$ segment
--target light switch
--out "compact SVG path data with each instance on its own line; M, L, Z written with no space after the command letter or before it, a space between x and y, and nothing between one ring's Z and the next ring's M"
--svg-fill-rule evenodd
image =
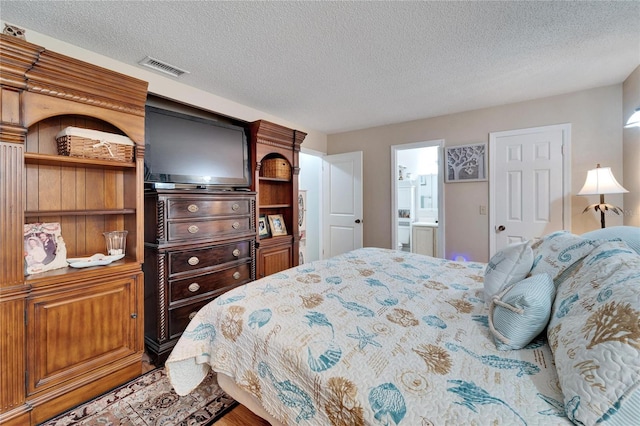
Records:
M479 210L479 214L482 215L487 215L487 206L483 205L480 205Z

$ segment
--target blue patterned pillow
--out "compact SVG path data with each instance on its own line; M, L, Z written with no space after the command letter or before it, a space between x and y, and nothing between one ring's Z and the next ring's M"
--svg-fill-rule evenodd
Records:
M549 275L545 273L535 275L508 287L491 299L489 310L489 324L497 349L504 350L522 349L544 330L549 320L552 306L555 295L555 287L553 281Z
M557 287L562 279L559 278L566 278L566 273L561 277L562 274L594 250L594 249L604 241L586 239L566 231L558 231L547 235L536 241L531 246L533 251L534 257L533 265L531 269L531 275L545 273L549 274Z
M620 239L624 242L637 253L640 254L640 227L626 226L614 226L616 227L604 228L582 234L583 238L594 240L595 239L603 239L605 240Z
M559 381L564 397L565 409L570 420L577 424L635 425L640 424L640 256L622 241L609 241L601 244L579 263L570 277L559 285L547 332L550 347L553 353Z
M493 296L501 291L506 287L511 285L523 279L528 275L533 263L533 252L530 246L530 242L526 241L512 244L497 252L490 260L485 268L484 283L484 298L487 305Z

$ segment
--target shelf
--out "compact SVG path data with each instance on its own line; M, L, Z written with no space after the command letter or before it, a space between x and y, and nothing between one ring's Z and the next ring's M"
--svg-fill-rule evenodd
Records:
M102 276L109 274L124 273L133 271L137 273L140 269L140 264L133 259L126 257L107 265L97 266L82 268L65 267L30 275L25 275L25 281L30 285L34 287L40 287L54 284L58 285L67 284L70 282L84 280L88 277L92 277L98 274Z
M40 211L25 211L24 214L25 217L34 217L39 216L43 217L54 216L84 216L107 215L134 214L136 213L136 209L101 209L99 210L62 210Z
M78 167L103 168L124 169L135 169L137 163L133 162L122 162L103 160L72 157L59 155L43 154L27 152L24 155L25 163L30 164L46 165Z
M291 206L291 204L271 204L267 205L261 205L260 204L259 209L273 209L290 208Z
M294 237L290 234L286 235L280 236L262 238L257 241L259 246L263 248L267 246L283 244L290 244Z
M259 179L261 181L283 182L290 182L291 180L292 179L284 178L265 177L260 176Z

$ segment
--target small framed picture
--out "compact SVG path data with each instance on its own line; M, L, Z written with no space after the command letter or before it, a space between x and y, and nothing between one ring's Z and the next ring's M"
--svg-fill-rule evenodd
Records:
M269 229L269 225L267 221L267 219L265 215L260 215L258 222L259 236L261 238L267 238L271 236L270 230Z
M487 181L487 143L478 143L478 144L455 146L445 148L446 169L445 182L449 183L458 182Z
M278 236L287 235L287 232L283 217L280 213L276 215L268 215L268 219L270 227L271 234L274 236Z
M28 275L47 271L60 268L67 267L66 256L66 248L61 233L61 228L59 223L35 223L24 225L24 243L25 273Z

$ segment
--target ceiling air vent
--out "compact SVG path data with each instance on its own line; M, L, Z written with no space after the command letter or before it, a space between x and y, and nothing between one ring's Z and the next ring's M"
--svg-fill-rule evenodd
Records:
M152 69L163 73L168 74L174 77L179 77L184 74L189 74L189 71L183 70L174 66L161 61L148 56L142 60L138 62L139 64Z

